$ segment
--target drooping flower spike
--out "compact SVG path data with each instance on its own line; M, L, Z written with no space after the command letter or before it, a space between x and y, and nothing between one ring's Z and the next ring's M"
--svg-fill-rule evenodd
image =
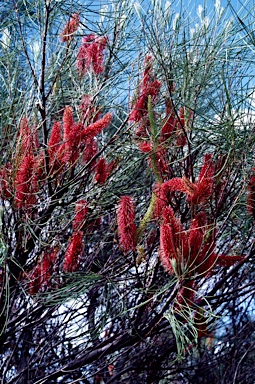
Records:
M121 246L122 246L125 253L131 250L135 250L136 246L136 236L135 213L134 206L130 196L122 196L119 201L117 213L118 232Z

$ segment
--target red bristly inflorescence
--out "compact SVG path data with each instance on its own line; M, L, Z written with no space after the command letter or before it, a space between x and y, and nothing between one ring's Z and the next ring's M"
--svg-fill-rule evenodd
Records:
M144 67L145 67L143 74L143 80L139 86L137 99L133 106L132 110L128 119L137 123L144 122L144 118L149 124L148 117L148 99L150 95L151 97L153 105L156 101L160 91L161 83L160 81L156 80L153 71L152 62L152 58L149 54L145 59Z
M112 115L109 111L109 113L106 113L102 118L91 124L82 130L81 135L82 139L92 137L94 137L102 132L103 129L107 128L110 124L112 120Z
M102 185L106 182L114 168L116 167L117 163L114 159L110 163L106 163L106 162L105 158L101 158L98 162L96 168L95 181L96 179L97 183Z
M72 236L65 254L64 258L63 267L63 271L66 272L74 272L78 269L83 249L83 232L81 231L75 231Z
M50 282L53 270L55 265L57 254L59 250L58 247L56 247L42 253L41 258L27 277L28 279L28 288L31 295L35 294L41 291L47 291L51 286L51 282Z
M118 232L121 246L123 247L124 252L128 252L128 251L136 249L136 233L135 216L135 212L134 205L130 196L122 196L119 201L117 213Z
M163 222L160 227L160 244L159 257L165 269L171 274L175 272L182 273L181 266L183 266L190 276L204 276L211 272L215 266L230 266L237 262L241 261L246 257L242 255L238 256L221 255L215 254L216 238L215 230L211 225L207 223L207 218L204 212L199 212L191 222L189 230L184 229L179 219L175 217L174 212L171 207L165 207L163 211ZM176 267L176 271L173 270L173 260Z
M73 38L74 33L76 32L79 26L80 21L80 17L78 13L76 13L72 15L70 19L65 26L62 33L61 32L62 42L68 42L72 40Z
M181 178L173 178L163 183L157 192L158 199L160 199L160 204L163 209L164 204L167 205L169 199L167 194L174 192L184 192L187 196L187 201L191 204L196 205L205 203L212 194L213 187L214 165L211 155L205 155L204 159L204 163L200 171L197 181L193 183L189 179L184 176Z
M107 46L108 38L105 36L99 36L95 34L91 34L86 36L82 40L82 44L78 53L77 60L77 67L80 74L84 74L89 70L93 71L96 75L103 73L104 69L104 52Z
M35 158L33 154L27 154L29 155L24 155L20 162L19 167L16 174L15 181L15 194L14 201L17 208L27 210L25 209L30 208L36 203L37 197L38 187L38 183L37 176L35 170Z
M75 214L72 225L74 231L81 230L84 228L86 217L88 210L87 201L83 199L81 199L76 203Z
M107 113L100 119L94 122L94 118L91 119L92 123L85 127L80 123L75 123L73 116L73 111L70 106L66 106L64 111L63 120L63 133L60 122L55 122L53 125L48 144L48 152L50 163L50 173L57 175L61 170L66 169L66 164L75 165L81 154L84 153L81 157L85 163L90 161L95 156L98 151L96 137L99 134L111 123L112 117L112 113Z

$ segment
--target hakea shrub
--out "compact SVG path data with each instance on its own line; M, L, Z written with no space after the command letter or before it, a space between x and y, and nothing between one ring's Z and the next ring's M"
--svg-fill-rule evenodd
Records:
M77 66L78 72L83 76L87 71L91 71L98 75L104 73L104 55L107 45L109 39L105 36L99 36L95 34L91 34L86 36L82 38L82 44L79 50L77 57Z
M137 242L136 235L135 212L134 205L132 200L130 196L122 196L119 201L118 205L117 216L118 232L120 244L125 252L136 249Z
M80 22L80 17L78 13L76 13L72 15L70 19L66 24L61 34L62 43L63 42L68 42L72 41L73 37L79 26Z

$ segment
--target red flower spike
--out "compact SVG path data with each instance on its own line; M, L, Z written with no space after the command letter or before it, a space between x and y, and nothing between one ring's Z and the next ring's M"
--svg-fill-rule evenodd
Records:
M167 202L168 200L168 194L172 192L182 192L188 195L188 201L193 204L197 204L204 203L207 198L211 196L213 188L214 165L212 161L211 155L205 155L204 164L201 169L200 174L197 181L193 184L187 177L183 176L182 178L174 178L167 181L162 184L161 188L160 197Z
M145 59L144 66L145 67L143 75L143 79L139 87L138 93L138 97L132 109L129 117L129 121L139 122L148 116L148 96L151 96L153 105L154 104L158 96L161 87L161 83L157 80L153 80L155 76L154 76L153 72L152 63L152 57L148 55Z
M166 203L168 200L168 193L175 192L191 193L190 192L190 185L188 188L187 184L183 178L173 178L165 182L161 185L161 198L165 200Z
M60 122L55 122L53 125L48 143L49 148L52 152L56 152L56 151L59 146L61 141L62 141L61 126Z
M78 231L74 232L67 248L64 258L63 267L63 271L66 272L74 272L78 270L81 255L83 250L83 246L82 242L83 236L83 232L81 231Z
M194 204L202 203L206 201L207 198L211 196L213 191L214 171L214 164L212 160L212 155L208 154L207 153L204 157L204 163L200 171L200 173L198 177L198 181L195 183L197 187L196 192L195 190L193 194L191 197L190 201Z
M198 182L203 182L205 178L209 179L213 178L214 174L214 165L212 159L212 155L210 154L206 154L204 157L204 163L200 171L198 178Z
M104 69L104 52L107 46L108 39L104 36L101 37L94 34L89 35L84 37L82 41L82 44L78 53L77 60L77 66L78 70L81 75L85 74L89 70L93 71L95 74L99 74L103 73Z
M47 290L48 286L49 288L49 283L51 276L51 265L49 257L49 255L45 252L43 255L40 266L41 267L40 276L40 290Z
M168 166L166 161L165 158L166 153L164 149L163 149L159 146L157 149L155 157L156 157L156 161L157 169L161 175L163 179L168 173Z
M15 181L16 190L15 193L15 198L14 200L17 208L22 208L24 209L29 208L36 203L36 194L38 190L37 176L35 170L35 159L33 155L24 156L20 163L19 168L17 171Z
M80 17L78 13L76 13L72 15L72 16L65 26L62 33L61 34L62 38L62 42L68 42L72 40L73 38L74 33L76 32L79 26L80 21Z
M160 219L161 216L163 211L167 204L166 198L162 191L161 185L157 183L155 186L154 191L154 192L156 196L156 205L154 211L154 215L155 219Z
M36 154L36 153L39 148L39 144L38 133L36 127L32 129L29 125L28 119L26 118L22 118L20 122L19 132L18 139L18 148L19 152L21 155L25 155L30 153L32 154Z
M190 226L188 244L189 242L189 262L193 267L198 264L197 263L199 255L202 250L204 235L205 235L204 231L204 227L201 218L197 216L195 219L193 219Z
M161 129L160 137L160 141L161 143L164 142L171 137L176 128L177 120L174 112L172 112L167 118Z
M106 182L108 176L107 169L107 165L105 159L106 158L102 158L98 161L96 169L95 180L97 183L102 185L103 184Z
M174 272L171 261L173 259L177 260L178 258L175 247L172 230L169 224L162 224L160 227L160 243L159 254L159 258L163 266L168 273L173 274L174 274Z
M50 166L51 168L54 167L54 162L57 160L56 155L58 152L61 145L61 126L60 122L55 122L53 125L48 143L48 151L50 162Z
M118 232L120 240L120 243L123 248L124 252L128 252L130 250L135 250L136 246L136 236L135 213L134 206L130 196L122 196L119 201L117 213Z
M40 286L40 266L41 265L37 264L28 276L29 281L28 284L28 290L31 296L39 292Z
M183 227L179 219L175 217L174 212L171 207L165 207L163 213L163 215L164 223L170 225L173 236L173 243L175 247L176 253L177 254L178 254L179 261L183 260L187 260L189 247L188 249L188 240L186 232Z
M91 124L87 127L82 130L81 134L81 138L84 139L90 137L94 137L101 133L103 129L107 128L110 124L112 120L112 115L111 113L107 113L107 114L97 121Z
M67 141L69 140L70 134L71 133L74 122L73 117L73 112L71 107L70 106L66 106L65 109L63 116L63 124L64 140Z
M134 137L138 139L142 139L149 140L150 124L150 122L148 116L144 116L136 125L136 129L134 135Z
M112 160L108 165L103 157L102 159L99 160L97 164L96 171L95 179L97 183L103 185L106 181L117 164L117 162L116 160Z
M79 200L76 204L75 213L74 219L72 225L74 231L81 230L84 228L85 221L88 210L87 203L87 201L82 199L83 200Z

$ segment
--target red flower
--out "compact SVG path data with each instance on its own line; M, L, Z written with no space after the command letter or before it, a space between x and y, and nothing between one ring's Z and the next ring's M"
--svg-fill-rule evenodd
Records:
M62 138L61 137L61 126L60 122L55 122L53 125L48 143L48 151L50 163L50 168L51 166L52 170L56 170L56 163L58 163L60 159L59 158L59 152L61 145ZM57 168L59 168L60 164L59 166Z
M75 216L72 225L74 231L75 231L83 229L85 222L86 217L88 210L87 204L86 200L79 200L76 204L75 212Z
M83 232L81 231L78 231L74 232L70 241L64 257L63 267L63 271L66 272L73 272L77 270L79 265L80 259L83 249L82 238L83 240Z
M176 128L177 120L173 105L171 101L167 101L166 104L166 116L165 121L162 127L160 135L160 142L163 142L171 137Z
M146 56L144 65L145 67L143 74L143 78L142 82L139 86L138 97L133 107L129 117L129 121L140 122L144 117L148 116L148 98L150 95L154 104L158 96L161 84L158 80L154 80L154 76L153 72L151 56Z
M65 26L63 31L61 34L62 38L62 42L67 42L72 40L73 36L73 35L77 30L79 26L80 21L80 17L78 13L76 13L72 15L70 19Z
M163 266L169 274L174 274L173 266L172 265L171 260L175 259L176 261L177 257L175 250L173 235L172 230L169 224L162 224L160 227L160 243L159 254L159 258Z
M73 124L74 126L73 113L72 109L70 106L66 106L64 111L63 118L63 126L64 140L67 141L68 141L70 137L70 133L72 132Z
M135 250L136 246L136 236L135 213L134 206L130 196L122 196L119 202L117 213L118 233L119 233L120 243L123 248L124 252L128 252L130 250Z
M207 198L212 195L213 186L214 166L211 155L205 155L204 160L204 164L201 169L198 178L198 180L194 183L184 176L181 178L174 178L169 180L165 182L161 185L161 190L159 196L167 205L168 199L168 193L175 192L182 192L189 196L187 200L191 203L195 205L200 204L206 202Z
M89 35L84 37L82 41L82 44L78 53L77 60L77 67L80 74L85 74L88 70L92 70L96 74L101 74L104 70L104 52L106 48L108 39L104 36L101 37L94 34Z
M81 135L82 139L89 137L94 137L102 132L103 129L107 128L110 124L112 119L112 114L110 113L106 113L102 118L91 124L82 130Z
M15 189L16 187L15 196L15 203L18 208L22 208L24 209L29 208L36 203L36 194L38 191L37 175L35 171L35 159L33 155L28 155L23 157L20 163L16 174L15 183Z
M30 153L36 153L39 148L38 132L37 131L36 127L32 129L31 128L30 126L27 118L22 118L20 122L20 125L18 137L18 143L17 147L19 152L19 154L24 155Z

